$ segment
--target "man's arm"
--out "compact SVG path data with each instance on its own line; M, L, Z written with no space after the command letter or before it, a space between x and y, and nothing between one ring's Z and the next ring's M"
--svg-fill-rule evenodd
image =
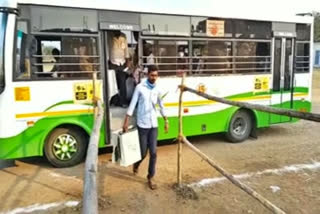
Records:
M158 104L160 108L160 112L165 122L165 128L164 126L165 132L166 133L167 133L169 129L169 122L167 118L166 114L164 110L164 107L163 102L161 98L161 94L159 92L158 99Z
M124 121L123 128L123 132L127 132L128 131L129 119L132 116L138 101L139 95L139 86L137 86L134 91L134 93L131 101L126 115Z
M129 52L127 39L125 35L121 35L124 37L125 48L124 50L125 60L126 62L125 63L126 67L130 67L130 56Z

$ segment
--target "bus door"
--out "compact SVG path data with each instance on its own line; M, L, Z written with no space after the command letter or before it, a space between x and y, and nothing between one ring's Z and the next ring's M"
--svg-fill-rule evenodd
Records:
M295 41L294 37L286 35L285 36L281 35L282 36L275 36L273 39L273 84L271 96L271 105L275 107L290 109L292 109L293 105L293 65L294 61ZM270 123L272 124L276 123L287 122L291 120L290 117L273 114L270 114Z
M139 32L140 28L139 25L103 22L99 24L102 31L103 37L103 44L105 59L104 87L106 94L105 98L106 112L107 130L109 142L111 142L112 134L122 129L123 121L127 111L127 108L132 96L136 82L135 68L137 67L137 49L139 38ZM117 61L112 59L117 57ZM123 58L128 60L118 60ZM131 123L135 122L132 118ZM121 76L120 74L116 72L121 72Z

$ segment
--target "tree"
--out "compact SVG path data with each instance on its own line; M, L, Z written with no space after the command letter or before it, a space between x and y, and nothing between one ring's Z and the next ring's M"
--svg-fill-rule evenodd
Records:
M320 42L320 13L315 13L314 18L315 16L314 21L314 41L316 42Z

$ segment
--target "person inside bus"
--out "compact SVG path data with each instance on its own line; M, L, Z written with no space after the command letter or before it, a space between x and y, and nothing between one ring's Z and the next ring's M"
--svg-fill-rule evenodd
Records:
M143 73L146 74L148 73L148 67L152 65L155 65L156 64L155 59L153 52L153 49L152 44L148 43L145 43L143 46L143 55L145 58L143 60L144 66Z
M90 58L88 52L87 44L84 42L83 41L80 45L79 50L79 70L83 72L87 72L83 75L80 76L91 77L91 72L95 71L94 70L93 62L92 59L94 58Z
M186 58L188 55L187 51L186 50L188 49L183 46L180 46L178 49L177 67L178 72L185 72L185 70L188 70L188 59Z
M146 57L146 62L147 66L154 65L155 65L155 58L153 52L153 48L151 44L147 43L144 46L144 54L147 58Z
M53 51L51 52L53 57L55 61L54 63L55 63L52 69L51 70L52 73L53 71L53 75L51 76L55 77L59 77L63 75L59 75L56 73L62 70L61 65L58 64L61 63L61 59L60 52L57 48L55 48L51 50Z
M127 39L125 34L118 30L114 31L109 34L109 65L110 69L114 70L116 75L116 79L119 92L120 103L120 107L121 106L125 108L128 106L127 103L127 95L126 80L128 76L129 75L125 72L128 70L129 56L128 45Z
M199 47L194 47L193 51L192 68L192 73L196 74L200 74L204 68L204 60L200 57L202 57L201 50L201 48Z

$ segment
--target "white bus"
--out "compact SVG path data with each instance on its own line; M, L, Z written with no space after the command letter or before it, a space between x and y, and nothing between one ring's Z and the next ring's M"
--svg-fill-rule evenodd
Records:
M159 116L159 140L170 139L177 137L178 89L181 73L186 72L186 85L210 94L235 100L304 111L311 111L312 43L313 39L313 19L309 17L265 18L251 17L247 14L235 17L230 14L221 12L216 14L209 9L201 9L201 13L189 12L183 8L173 11L147 8L134 2L116 7L107 3L84 1L20 0L16 1L2 1L0 8L0 159L10 159L34 156L46 156L50 163L57 167L67 167L79 163L84 157L93 124L93 108L90 102L92 98L92 72L98 72L97 92L103 100L106 114L101 132L100 147L110 145L112 133L121 128L126 109L116 104L118 89L114 70L110 69L108 42L115 31L119 31L126 36L130 67L127 79L127 98L128 103L134 87L134 79L139 82L144 75L143 69L151 63L158 65L160 77L158 84L163 90L163 99L170 125L170 133L164 133L163 126L164 121ZM296 119L226 105L206 100L192 94L184 93L184 135L190 136L224 132L230 142L241 142L253 134L256 128L267 127L273 124L296 121Z

